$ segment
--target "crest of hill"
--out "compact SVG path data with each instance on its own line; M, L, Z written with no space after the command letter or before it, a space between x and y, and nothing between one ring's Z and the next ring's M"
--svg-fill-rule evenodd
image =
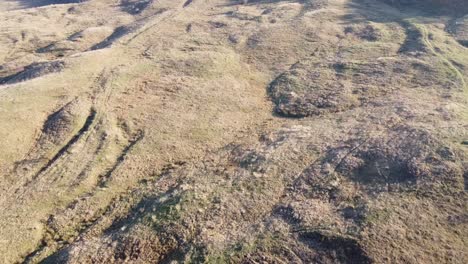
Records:
M468 12L468 2L465 0L383 0L391 5L399 7L411 6L419 8L429 8L435 11L447 11L459 13Z

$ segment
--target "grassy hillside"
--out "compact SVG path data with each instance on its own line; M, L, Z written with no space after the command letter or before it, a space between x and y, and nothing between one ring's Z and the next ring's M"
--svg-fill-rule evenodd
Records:
M464 1L320 0L297 1L231 0L112 0L60 1L0 0L0 197L0 263L468 263L468 158L468 22Z

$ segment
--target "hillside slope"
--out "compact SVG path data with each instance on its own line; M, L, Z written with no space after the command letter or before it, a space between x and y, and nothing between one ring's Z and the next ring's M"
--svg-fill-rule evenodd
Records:
M440 263L468 263L468 238L468 14L462 1L430 1L354 0L108 0L70 1L11 0L0 2L0 194L0 263Z

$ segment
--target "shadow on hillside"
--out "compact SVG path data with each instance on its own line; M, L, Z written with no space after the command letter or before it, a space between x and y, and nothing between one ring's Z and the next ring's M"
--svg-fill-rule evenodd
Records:
M388 22L393 21L397 18L409 18L413 17L438 18L442 16L451 17L460 17L468 14L468 5L460 7L456 4L458 0L446 0L447 4L436 4L437 0L432 1L418 0L352 0L347 3L347 7L356 13L362 15L367 19L377 22Z
M459 18L468 14L468 7L456 8L456 4L458 0L447 0L447 4L428 4L429 1L424 4L414 4L424 0L417 0L404 2L403 0L352 0L347 3L347 7L350 12L342 17L342 23L347 24L360 23L370 21L380 23L397 23L406 30L407 38L403 47L415 46L415 42L420 42L421 34L418 29L414 27L410 21L417 20L419 24L434 23L439 23L445 20L445 30L451 35L450 28ZM468 46L461 41L458 42L465 47Z
M86 1L84 0L8 0L11 2L18 2L21 8L32 8L58 4L63 4L78 3Z
M247 5L262 4L266 4L284 2L301 2L304 0L231 0L229 4L227 5Z

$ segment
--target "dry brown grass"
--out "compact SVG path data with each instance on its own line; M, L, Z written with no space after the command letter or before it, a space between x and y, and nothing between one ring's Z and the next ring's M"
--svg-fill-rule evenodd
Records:
M379 0L278 1L249 1L245 4L229 0L191 1L145 1L91 0L86 2L26 8L16 1L0 2L0 150L0 209L0 262L100 263L123 262L255 263L261 261L284 263L357 263L382 262L466 263L466 230L466 160L467 102L468 52L462 44L466 25L449 13L438 14L402 7L399 11Z

